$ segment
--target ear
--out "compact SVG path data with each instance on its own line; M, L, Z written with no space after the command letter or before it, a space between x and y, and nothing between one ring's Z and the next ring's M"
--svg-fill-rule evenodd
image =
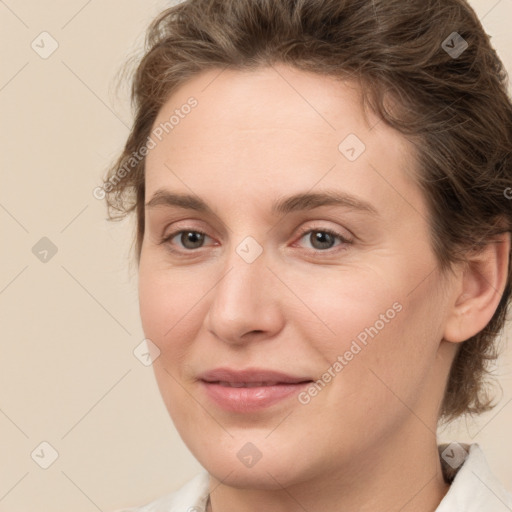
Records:
M506 285L509 271L509 259L511 244L510 232L499 234L483 247L470 251L467 255L467 261L457 275L458 285L454 298L453 307L445 325L444 340L452 342L461 342L470 338L485 328L497 309Z

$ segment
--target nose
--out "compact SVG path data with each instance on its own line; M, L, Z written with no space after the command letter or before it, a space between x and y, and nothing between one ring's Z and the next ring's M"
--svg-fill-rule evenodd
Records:
M278 334L283 327L284 319L281 299L284 293L283 286L272 271L267 267L267 260L265 251L255 260L248 263L234 249L227 262L223 272L211 292L210 305L205 320L205 326L213 335L227 343L237 345L246 343L250 340L270 338Z

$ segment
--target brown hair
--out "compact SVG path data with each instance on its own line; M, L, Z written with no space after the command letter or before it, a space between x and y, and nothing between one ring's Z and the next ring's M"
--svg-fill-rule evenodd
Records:
M216 68L249 69L281 62L303 70L334 77L357 79L361 85L365 100L382 120L406 136L416 146L417 180L425 195L429 207L432 245L442 271L450 269L453 262L464 261L464 251L489 242L495 234L511 230L512 204L506 192L512 184L512 105L507 92L507 75L475 13L464 0L265 0L187 0L160 13L148 29L145 53L135 72L132 88L135 120L122 154L110 169L103 183L110 219L119 219L135 209L137 217L136 257L138 263L144 232L144 176L145 146L159 110L174 91L188 79L204 70ZM439 417L448 421L464 413L477 414L494 407L485 384L489 361L496 358L496 337L504 325L512 292L510 259L507 284L497 310L488 325L479 333L460 345L450 373Z

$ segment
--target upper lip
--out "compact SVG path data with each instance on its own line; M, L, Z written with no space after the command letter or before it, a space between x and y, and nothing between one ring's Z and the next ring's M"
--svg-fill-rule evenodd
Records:
M250 383L258 382L279 383L298 383L312 381L309 377L291 375L276 371L259 368L250 368L242 370L236 370L228 368L217 368L200 374L197 379L208 382Z

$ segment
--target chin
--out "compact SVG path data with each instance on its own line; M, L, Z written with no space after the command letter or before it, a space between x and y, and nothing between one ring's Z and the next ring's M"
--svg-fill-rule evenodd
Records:
M230 463L225 460L215 462L203 465L207 471L224 485L242 489L267 490L280 490L284 487L299 483L300 479L296 475L292 475L288 473L283 473L283 468L278 464L273 464L271 460L266 463L260 460L257 465L251 468L245 468L239 463Z
M226 485L238 488L246 488L264 490L280 490L284 487L296 485L313 478L315 473L319 470L318 461L309 461L306 452L299 457L298 449L286 449L282 439L276 439L278 445L268 442L271 440L255 440L253 444L259 446L261 451L259 457L255 447L250 445L251 436L245 436L242 440L238 437L215 441L208 446L204 442L188 444L187 445L194 456L204 468L216 479ZM251 455L255 458L251 461Z

